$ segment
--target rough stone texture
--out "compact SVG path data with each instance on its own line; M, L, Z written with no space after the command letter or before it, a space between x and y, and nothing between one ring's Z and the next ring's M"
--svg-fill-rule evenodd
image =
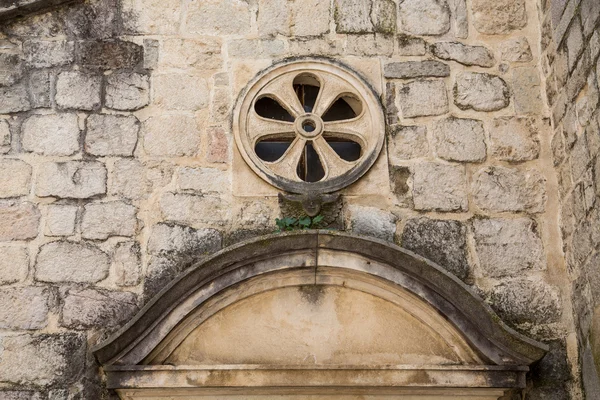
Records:
M160 200L160 207L165 220L173 222L193 225L198 224L204 224L223 225L227 221L227 217L229 213L229 206L225 199L214 196L202 196L187 194L165 193Z
M226 172L218 169L210 168L192 168L186 167L179 170L177 179L178 181L178 187L183 190L192 190L203 193L220 192L225 192L229 191L231 186L229 174Z
M390 56L394 50L394 38L390 35L375 34L373 35L348 35L346 45L346 51L348 54L368 56L383 55Z
M327 0L306 0L301 2L293 2L291 5L291 25L292 35L297 37L302 36L318 36L329 32L329 24L330 18L323 18L323 16L331 16L331 2Z
M413 168L413 197L415 209L420 210L461 211L466 211L468 207L467 194L467 180L465 170L463 166L427 162L415 165Z
M467 257L466 228L463 223L458 221L444 220L437 220L425 218L412 218L407 221L402 235L401 246L435 262L448 271L463 280L468 277L470 270Z
M406 35L402 34L397 34L398 50L398 54L402 56L422 56L426 54L427 50L427 42L420 38Z
M40 219L40 213L36 205L28 202L6 201L0 202L0 241L33 239L37 236Z
M22 144L25 150L45 155L66 156L76 153L79 149L79 141L80 133L77 115L73 114L58 114L54 115L34 115L30 117L23 123L22 130L23 137Z
M41 68L54 67L68 64L74 61L75 47L75 43L71 41L62 41L26 41L23 45L23 49L27 65L34 68Z
M226 132L223 128L217 127L212 127L207 129L208 137L208 141L207 152L206 157L207 161L215 163L225 163L229 162L230 157L229 144L229 140L227 136Z
M177 0L122 0L123 22L125 33L170 34L176 33L181 17L181 2Z
M9 125L6 120L0 120L0 154L4 154L9 152L11 147L11 135Z
M101 240L113 236L133 236L136 232L137 224L136 213L137 211L135 207L126 203L119 201L113 201L102 203L90 203L85 206L83 212L81 225L82 237L89 239Z
M251 18L250 7L247 2L240 0L208 0L195 3L189 8L186 23L188 33L212 35L245 34L250 30Z
M28 391L0 391L0 395L3 400L45 400L42 396L44 395L38 392Z
M290 27L291 11L286 0L258 0L258 8L257 23L260 36L275 36L279 34L286 36L290 34Z
M504 321L519 323L527 323L527 322L540 324L553 322L559 320L561 313L559 304L560 300L558 292L555 288L550 287L540 280L523 278L519 278L508 281L504 281L492 289L490 296L491 305Z
M539 115L543 109L543 105L541 95L541 83L538 69L533 67L522 67L513 69L512 84L516 114L534 114Z
M228 53L230 57L241 58L274 58L282 55L286 53L285 48L285 44L283 41L276 39L266 39L256 40L240 39L236 40L230 41L228 45Z
M473 24L478 32L488 34L506 34L518 29L525 27L527 23L527 16L525 4L525 0L473 0L472 5Z
M53 74L47 70L35 70L30 73L29 79L30 99L31 106L34 108L49 108L52 106L51 97Z
M509 105L509 90L507 85L503 79L497 76L482 73L468 72L458 74L454 88L454 96L456 105L463 110L469 109L473 109L477 111L494 111L502 109Z
M203 79L194 75L170 73L171 74L160 75L153 77L153 104L172 110L196 110L207 107L210 93L207 82Z
M399 89L399 103L402 114L405 118L440 115L445 114L449 109L445 83L441 80L418 80L402 85Z
M450 29L450 9L446 0L404 0L399 3L399 10L400 26L402 30L408 33L416 35L441 35L447 33Z
M12 85L16 83L22 78L24 70L23 63L19 54L0 53L0 86L8 86Z
M511 39L501 44L500 48L501 54L501 58L503 61L524 63L532 61L533 57L529 43L526 37L516 37L518 38Z
M484 168L474 174L472 187L474 203L483 210L498 212L511 211L515 212L522 211L537 213L544 211L546 202L546 180L539 171L532 169L518 170L518 169L496 166Z
M468 36L469 25L468 16L468 10L466 0L450 0L449 5L451 10L452 20L452 25L454 30L454 34L456 38L466 39Z
M17 159L0 159L0 198L7 198L27 195L31 189L30 184L32 171L32 167L25 162Z
M495 63L494 56L486 47L480 46L473 46L465 45L459 42L440 42L434 44L432 47L432 51L435 56L442 59L455 61L468 66L474 65L484 67L492 67Z
M21 83L6 87L0 87L0 114L5 114L17 112L26 111L30 109L31 105L27 91L26 85L21 82Z
M391 0L335 0L334 5L335 9L334 14L336 26L336 32L341 33L361 33L378 32L391 33L395 31L396 23L396 6Z
M149 76L136 73L117 73L108 76L106 80L105 97L105 103L106 107L118 110L130 111L139 109L149 104Z
M490 149L491 155L500 160L516 162L531 160L538 158L540 150L540 145L538 135L538 127L534 118L522 117L504 117L493 120L489 133L490 139Z
M117 327L121 325L134 315L137 310L136 297L133 293L127 292L101 290L89 288L71 288L64 291L61 295L63 302L61 318L61 325L66 327L75 329L96 328L108 328Z
M434 148L438 157L451 161L470 162L476 162L485 160L486 156L485 133L482 122L477 120L467 119L452 118L436 121L433 125L432 131Z
M389 242L393 242L396 229L396 217L392 214L386 211L373 207L369 207L354 205L349 205L348 210L349 214L350 228L352 232L359 235L375 237Z
M87 120L87 128L84 145L85 150L87 153L99 156L131 156L136 146L140 124L137 118L133 116L101 115L91 115Z
M103 163L91 161L70 161L57 163L53 162L43 163L39 168L36 180L36 195L43 197L47 197L51 196L69 198L87 198L106 193L106 178L107 172Z
M0 289L0 329L27 330L43 329L48 323L47 316L49 309L48 303L50 293L48 289L41 287L30 286L28 287L10 288Z
M429 147L427 137L427 128L424 126L393 126L388 139L388 155L390 163L395 165L399 164L404 160L421 157L426 157L429 153Z
M147 248L149 253L159 255L172 255L179 256L188 254L195 257L199 255L213 253L217 251L221 248L222 237L219 231L212 229L195 229L185 226L161 223L153 227L151 235L148 242Z
M112 266L117 282L118 286L133 286L140 283L141 275L140 266L141 260L141 252L139 244L136 242L130 241L132 242L121 242L116 245L112 256L113 262Z
M37 280L47 282L76 282L81 283L85 282L92 283L100 281L108 276L109 266L109 259L108 255L95 246L90 244L69 242L65 241L58 241L46 244L41 247L37 257L37 261L35 267L35 276Z
M450 70L449 66L441 62L433 60L426 61L418 61L396 62L385 64L384 69L384 76L387 78L392 78L407 79L425 77L446 77L450 75Z
M101 103L101 77L83 72L75 71L63 72L58 75L56 83L56 93L55 97L56 103L60 108L67 109L92 110L99 108Z
M152 194L153 190L158 187L165 186L170 181L172 173L172 167L168 165L150 163L145 165L138 161L133 159L120 159L114 164L110 182L110 193L117 196L135 200L145 198Z
M48 386L55 384L69 384L76 380L80 374L85 361L85 354L86 340L84 335L69 333L60 333L56 334L27 334L12 336L4 336L0 338L0 345L3 350L0 362L0 381L23 385Z
M518 218L516 219L474 219L472 223L479 265L486 277L492 277L496 278L510 276L518 276L528 270L542 270L545 264L544 250L536 222L528 218Z
M46 225L45 226L44 234L48 236L70 236L74 234L77 221L78 206L72 205L53 205L48 205L45 221Z
M0 259L0 285L6 285L22 281L27 277L29 266L29 256L28 249L21 245L15 245L10 244L6 245L0 245L0 252L3 256Z
M192 117L180 115L165 115L152 117L142 123L142 131L144 138L144 149L149 155L156 156L183 156L196 154L200 145L200 133L197 127L197 121Z
M84 67L88 68L107 69L129 69L134 68L143 61L143 47L131 42L118 40L112 41L86 41L79 43L78 56L78 63Z
M222 68L223 60L221 55L222 39L215 37L203 37L196 39L178 39L180 38L167 39L163 41L159 57L159 62L160 66L177 68L196 69L203 72L210 70L218 70Z

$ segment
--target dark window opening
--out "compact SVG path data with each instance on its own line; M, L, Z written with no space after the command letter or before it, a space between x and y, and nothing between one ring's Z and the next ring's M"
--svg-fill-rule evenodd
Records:
M337 99L324 114L322 118L324 122L346 120L354 118L360 114L361 109L360 102L348 96L344 96Z
M273 119L281 121L293 122L295 120L288 111L275 100L269 97L263 97L256 101L255 106L255 110L258 115L264 118Z
M299 178L306 182L318 182L326 175L318 154L310 141L308 142L305 147L301 158L297 168L297 174Z
M285 152L291 145L291 141L287 142L279 141L266 141L266 140L257 143L255 147L255 151L258 157L262 160L268 162L272 162L276 161L281 158Z

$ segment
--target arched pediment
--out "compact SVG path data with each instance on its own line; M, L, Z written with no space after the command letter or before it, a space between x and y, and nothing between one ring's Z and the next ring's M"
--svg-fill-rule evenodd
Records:
M106 372L109 386L132 398L161 398L164 388L182 390L186 393L210 393L250 387L254 390L275 390L275 394L288 390L310 389L319 395L338 386L350 392L363 390L391 391L395 395L407 390L419 398L434 390L467 390L471 394L481 390L481 398L498 398L504 390L523 387L527 366L543 356L546 347L513 331L501 322L489 307L463 283L434 264L406 250L380 241L324 231L310 231L262 237L231 247L190 268L163 290L126 326L94 351Z

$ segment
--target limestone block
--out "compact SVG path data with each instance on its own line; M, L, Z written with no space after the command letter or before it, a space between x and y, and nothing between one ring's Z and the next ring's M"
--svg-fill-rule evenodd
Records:
M210 93L209 87L205 79L192 75L176 73L153 76L153 103L164 108L174 110L188 110L193 111L204 108L208 105Z
M104 279L108 276L109 266L109 256L97 247L93 245L85 243L78 243L63 241L57 241L46 244L41 247L37 257L35 268L35 278L40 281L49 282L64 282L93 283Z
M468 210L467 189L467 181L465 168L462 166L437 163L422 163L414 166L413 173L413 197L415 209L420 210L463 211Z
M518 29L525 27L527 23L527 16L525 4L525 0L473 0L472 5L471 4L474 27L481 33L490 34L506 34Z
M56 40L58 41L27 41L23 43L23 49L27 66L34 68L43 68L54 67L69 64L74 61L75 49L75 43L71 41Z
M97 40L93 41L82 41L78 43L78 47L77 60L78 64L86 68L110 70L115 69L134 69L143 59L143 47L132 42L117 40L112 40L100 41Z
M327 0L305 0L301 1L295 1L290 4L292 12L291 19L291 34L297 37L308 36L319 36L329 32L329 24L331 12L331 3Z
M252 58L276 58L286 53L285 45L284 41L277 39L237 39L228 42L228 54L230 57L251 59Z
M76 153L79 149L79 139L80 133L77 115L73 114L57 114L53 115L34 115L30 117L23 123L22 130L23 139L22 144L25 150L44 155L67 156Z
M68 161L66 162L50 162L40 165L36 179L36 195L43 197L53 196L67 198L86 198L106 193L106 181L107 171L103 163L92 161Z
M500 77L484 73L464 72L457 76L454 88L454 96L456 105L463 110L470 109L478 111L494 111L502 109L509 105L509 90L505 81Z
M495 63L494 57L491 51L482 46L475 46L465 45L459 42L439 42L432 45L432 51L435 56L442 59L455 61L464 65L471 66L492 67Z
M446 220L439 220L424 218L411 218L406 223L402 236L401 246L418 254L436 263L449 272L463 280L468 277L470 270L467 255L466 232L466 228L462 222Z
M0 119L0 154L4 154L9 152L11 147L11 135L9 125L7 121Z
M139 284L141 277L141 252L139 244L133 241L126 242L119 242L115 247L113 254L113 262L112 266L118 286L133 286Z
M50 292L47 288L41 287L27 286L29 287L15 287L0 289L0 329L22 330L43 329L47 324L47 317L49 309L48 303Z
M279 34L285 36L290 36L290 25L291 11L287 0L258 0L258 12L257 19L258 31L261 36L275 36Z
M38 234L38 229L40 221L40 213L37 206L28 202L4 201L0 203L0 241L21 240L34 239Z
M490 296L491 305L504 321L516 323L531 323L538 324L554 322L560 320L561 313L559 304L560 300L558 290L549 286L541 280L533 278L519 278L508 281L504 281L492 289Z
M165 193L160 200L160 207L165 220L185 224L195 225L196 224L203 224L222 225L229 220L230 207L227 201L221 197L211 196L202 196L187 194Z
M19 54L4 53L0 53L0 86L8 86L12 85L16 83L21 79L23 75L24 69L23 63Z
M341 40L323 38L301 37L292 39L289 42L290 54L297 56L308 56L316 54L324 56L329 56L340 55L343 51L343 45Z
M66 30L69 37L73 36L78 38L93 39L106 39L115 37L120 34L121 23L126 17L121 18L121 9L119 0L95 0L76 7L66 7L60 10L64 14L63 19Z
M470 119L462 119L452 117L434 122L432 132L435 151L438 157L451 161L470 162L477 162L485 160L486 155L485 132L481 121Z
M528 270L540 270L545 269L545 255L538 227L534 220L528 218L506 219L479 219L475 218L472 222L477 255L480 267L486 277L496 277L517 276Z
M501 57L502 61L513 62L529 62L533 60L531 49L528 41L526 37L517 37L508 40L500 44Z
M567 50L567 55L569 71L572 71L576 65L580 55L583 50L584 40L581 25L578 18L574 18L572 23L567 34L566 43L565 49Z
M29 253L26 246L18 245L0 245L0 253L2 256L0 259L0 285L6 285L22 281L27 277L29 266Z
M441 35L447 33L450 29L450 10L446 0L402 0L399 5L399 10L400 26L402 30L408 33L416 35Z
M341 33L368 33L373 32L394 33L396 26L396 6L391 0L335 0L334 3L335 10L334 15L336 26L336 32Z
M30 184L32 171L32 167L23 161L16 159L0 159L0 198L7 198L27 195L30 190Z
M386 211L373 207L369 207L354 205L350 205L348 209L351 232L359 235L375 237L393 243L396 230L396 222L397 218L392 214Z
M390 35L373 34L375 35L348 35L346 45L346 53L352 55L370 56L379 55L385 55L390 56L394 50L394 37Z
M30 96L30 100L32 108L49 108L52 106L51 101L51 84L52 74L47 70L35 70L30 72L29 80Z
M149 76L136 73L117 73L108 76L106 80L105 97L105 101L106 107L118 110L130 111L139 109L148 105L150 100L149 95Z
M4 400L44 400L42 393L38 392L28 391L11 391L13 390L6 391L2 390L0 393L0 397Z
M187 33L210 35L215 36L241 34L245 34L250 31L251 16L250 7L246 1L240 0L207 0L200 2L196 2L188 7L188 13L186 23Z
M513 69L512 80L512 85L514 98L515 110L517 114L533 114L540 115L543 109L543 104L541 96L541 86L539 70L535 67L523 67Z
M222 192L229 192L231 184L229 172L213 168L198 168L184 167L179 170L177 175L178 187L182 190L193 190L201 193Z
M230 88L226 86L224 87L214 86L209 111L210 123L217 124L223 124L228 125L228 121L230 120L231 116L230 112L233 102L231 98Z
M152 254L169 255L167 254L178 255L189 254L195 257L204 254L211 254L221 249L222 237L219 231L212 229L195 229L185 226L161 223L154 226L147 247L148 251Z
M203 71L221 69L223 62L221 55L222 39L213 37L206 37L195 39L182 39L178 38L168 39L162 42L159 63L162 66L195 69Z
M447 113L449 109L445 82L442 80L416 80L409 83L404 84L399 87L399 103L402 114L405 118L440 115Z
M200 145L200 133L195 119L191 117L182 115L163 115L149 118L142 125L142 131L144 139L144 149L149 155L156 156L183 156L196 154Z
M61 325L71 329L108 328L118 327L131 318L137 310L136 297L133 293L129 292L112 291L88 288L71 288L64 290L61 294L63 301L61 317Z
M134 159L120 159L115 162L111 176L110 185L110 193L117 196L135 200L145 198L153 192L154 188L164 186L170 182L172 174L172 169L170 165L156 164L149 164L145 165Z
M207 162L220 163L228 163L230 159L229 143L229 139L224 129L219 127L212 127L207 129L208 138L208 142L206 158Z
M87 153L99 156L131 156L136 146L140 124L138 119L134 116L101 115L95 114L89 116L87 120L87 132L85 138L84 148Z
M513 212L522 211L534 213L544 212L546 200L546 180L540 172L534 169L526 169L522 170L498 166L492 166L481 169L474 174L472 187L474 203L483 210L498 212L512 211Z
M70 71L60 73L57 78L56 87L56 93L55 97L56 103L60 108L67 109L93 110L99 108L101 104L101 77L99 76L77 71Z
M0 114L5 114L17 112L26 111L32 107L28 95L26 85L22 82L11 86L0 87Z
M466 0L449 0L449 5L451 10L452 20L452 25L454 29L454 34L456 38L466 39L468 36L469 25L468 16L468 12Z
M526 117L501 117L493 120L489 133L490 139L490 154L500 160L516 162L531 160L538 158L540 150L540 145L538 135L538 128L534 118Z
M47 236L72 236L75 232L78 207L74 205L62 205L64 204L57 205L53 204L48 206L46 214L46 223L44 233Z
M415 37L403 34L397 34L398 50L398 54L402 56L422 56L426 54L427 50L427 42L419 37Z
M88 204L84 207L81 225L82 237L89 239L103 240L111 236L131 236L135 235L137 227L137 220L136 215L137 211L135 207L121 201L112 201L101 203L92 203Z
M135 34L173 34L177 32L180 24L181 14L181 1L177 0L123 0L121 5L123 17L123 26L126 33Z
M0 346L3 350L0 360L0 381L16 384L40 387L52 385L62 385L71 383L80 375L82 366L85 365L85 354L86 340L85 336L73 333L58 333L56 334L25 334L0 337Z
M393 62L385 64L384 69L384 75L386 78L407 79L423 77L446 77L450 75L450 70L449 66L441 62L433 60L427 60L425 61L417 61Z
M427 156L429 153L429 147L427 137L427 128L424 126L396 126L392 128L388 141L388 155L390 164L396 165L401 164L403 160Z

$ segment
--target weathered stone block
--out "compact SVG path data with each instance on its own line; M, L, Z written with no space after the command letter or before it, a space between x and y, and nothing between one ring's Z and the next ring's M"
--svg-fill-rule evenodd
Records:
M81 66L89 68L108 69L130 69L134 68L143 61L143 49L140 45L130 42L118 40L106 40L104 41L83 41L79 43L78 56L78 62Z
M10 86L18 82L22 78L24 70L23 63L19 54L4 53L0 53L0 86Z
M88 204L84 207L81 225L82 237L89 239L103 240L111 236L131 236L135 235L137 227L136 208L129 204L119 201L112 201L103 203L92 203Z
M196 258L200 255L213 253L219 250L222 244L222 237L219 231L212 229L195 229L185 226L161 223L153 227L147 248L150 254L173 255L178 256L186 254Z
M222 87L216 86L213 88L209 111L210 124L222 125L228 125L231 115L232 99L230 89L229 87Z
M142 125L142 131L144 138L144 149L149 155L156 156L187 156L196 154L199 149L200 143L200 133L197 125L197 121L192 117L179 115L163 115L149 118Z
M464 72L457 75L454 91L455 104L460 108L464 110L469 109L473 109L477 111L495 111L509 106L509 90L507 85L503 79L497 76L482 73L468 72Z
M449 0L449 4L451 11L452 21L452 25L454 29L454 36L457 38L466 39L469 33L469 29L468 12L466 0Z
M130 111L139 109L149 104L149 76L136 73L116 73L108 76L106 80L105 97L105 103L108 108L119 110Z
M40 165L36 179L36 194L41 197L47 197L51 196L67 198L87 198L106 193L106 180L107 172L103 163L91 161L70 161L56 163L52 162L44 163Z
M433 142L436 154L441 158L452 161L471 162L477 162L485 160L486 156L485 133L482 122L477 120L469 119L461 119L452 117L434 122L432 131L433 135Z
M27 41L23 43L23 49L27 66L34 68L41 68L54 67L68 64L74 61L75 45L73 41Z
M30 117L23 123L22 130L23 139L22 144L25 150L45 155L66 156L76 153L79 149L79 139L80 133L77 115L73 114L58 114L54 115L34 115Z
M448 100L445 83L443 80L417 80L400 86L399 91L399 103L402 114L405 118L440 115L447 113L449 109Z
M49 300L50 292L47 288L41 287L27 286L29 287L19 287L0 289L0 329L22 330L43 329L48 323L48 314L49 308L48 304Z
M402 234L402 239L401 246L418 254L438 264L449 272L463 280L467 278L470 270L467 255L466 232L466 228L462 222L445 220L437 220L425 218L413 218L408 220Z
M61 317L61 325L71 329L108 328L118 327L134 315L137 309L137 304L136 297L133 293L129 292L112 291L88 288L72 288L64 290L61 294L63 301Z
M336 25L336 32L341 33L369 33L373 32L394 33L396 26L396 6L391 0L335 0L334 4L335 8L334 16Z
M230 57L251 59L249 58L276 58L286 53L285 44L282 40L276 39L236 39L238 40L233 40L228 43L228 53Z
M0 203L0 241L21 240L33 239L37 236L40 219L40 213L37 206L28 202L5 201Z
M370 56L379 55L385 55L390 56L394 50L394 37L390 35L373 34L375 35L348 35L346 45L346 53L352 55Z
M417 61L393 62L385 64L384 69L384 76L387 78L409 79L423 77L446 77L450 75L450 70L449 66L441 62L433 60L427 60L425 61Z
M523 67L513 69L512 84L514 98L515 110L517 114L533 114L540 115L543 108L543 104L541 96L541 89L540 74L538 69L534 67Z
M10 390L8 391L2 390L0 393L0 397L4 400L44 400L43 394L39 392L29 391L14 391Z
M540 149L540 145L538 135L538 127L534 118L524 117L504 117L496 119L492 122L490 132L490 147L491 155L500 160L507 161L517 162L536 159L539 155Z
M183 190L192 190L203 193L218 192L226 192L230 191L230 175L228 172L213 168L196 168L184 167L179 170L177 179L179 188Z
M129 242L121 242L116 245L113 254L113 264L112 264L118 286L133 286L139 284L141 277L141 252L139 243L131 241Z
M199 77L186 74L172 73L170 74L160 75L153 77L153 103L163 108L175 110L188 110L192 111L204 108L208 105L210 95L210 91L206 80Z
M221 54L222 38L208 37L196 39L179 39L181 38L168 39L162 42L162 46L160 54L160 65L165 66L174 67L179 69L184 68L195 69L204 72L208 70L216 70L221 69L223 62Z
M229 204L225 199L214 196L201 196L189 194L185 194L165 193L160 200L160 206L164 219L168 221L191 225L202 224L223 225L229 219L231 210Z
M494 57L490 50L482 46L472 46L463 44L459 42L441 42L433 44L432 51L435 56L442 59L455 61L464 65L470 66L474 65L484 67L492 67L495 63Z
M29 266L29 253L26 246L18 245L0 245L0 253L2 256L0 259L0 285L6 285L22 281L27 277Z
M549 286L543 281L533 278L519 278L508 281L504 281L492 289L490 296L491 305L504 321L516 323L534 323L538 324L554 322L560 320L561 312L559 304L560 300L558 290Z
M416 35L442 35L446 33L450 30L450 10L446 0L402 0L399 5L399 10L400 26L403 31Z
M26 85L22 82L11 86L3 87L0 86L0 114L7 114L17 112L26 111L30 109L31 105L27 91Z
M9 152L11 147L11 134L8 122L5 120L0 119L0 154L4 154Z
M375 237L389 242L393 242L396 229L396 222L397 218L392 214L386 211L373 207L369 207L354 205L348 206L350 228L353 233L360 235Z
M292 35L297 37L304 36L319 36L329 32L329 24L331 12L331 2L327 0L305 0L301 2L288 2L292 12L291 19L291 25Z
M525 4L525 0L473 0L472 7L473 22L475 27L480 33L491 34L506 34L518 29L525 27L527 23L527 16Z
M154 188L164 186L170 182L172 174L172 167L167 164L155 164L151 163L146 165L132 159L122 159L115 162L111 176L110 187L110 193L114 195L130 199L139 199L148 197L153 192Z
M74 205L55 205L53 204L48 206L46 216L46 224L44 234L48 236L72 236L75 232L76 222L78 210L78 207Z
M37 280L47 282L66 282L93 283L104 279L108 276L109 266L109 259L108 255L94 245L83 243L78 243L63 241L57 241L46 244L41 247L37 257L35 268L35 276Z
M388 141L388 155L390 164L396 165L401 164L403 160L427 156L429 153L429 147L427 137L427 128L424 126L396 126L391 128L390 135Z
M205 0L207 1L198 2L188 8L188 13L186 22L187 32L197 34L215 35L218 36L224 35L245 34L250 30L251 16L250 7L247 2L240 0Z
M413 197L415 209L420 210L461 211L466 211L468 207L467 190L467 183L466 172L463 166L437 163L423 163L413 166Z
M258 9L257 22L259 34L262 36L275 36L279 34L286 36L290 36L290 27L291 11L287 0L258 0Z
M490 166L482 169L474 174L472 187L474 203L483 210L496 212L513 211L524 211L534 213L543 212L546 204L546 180L540 172L534 169L528 169L522 170L498 166Z
M206 159L208 162L217 163L228 163L230 159L229 143L229 139L224 129L219 127L211 127L207 129L208 141Z
M126 33L135 34L139 33L146 34L161 34L165 35L177 33L180 24L182 3L178 0L123 0L121 5L123 17L123 27Z
M87 132L85 138L84 148L87 153L99 156L132 156L137 143L140 126L138 119L134 116L102 115L95 114L88 117L87 122Z
M538 271L545 269L545 255L537 224L530 218L518 218L516 219L474 219L472 223L479 265L486 277L494 277L517 276L528 270Z
M294 38L289 41L289 46L291 55L298 56L308 56L316 54L319 54L323 56L329 56L340 55L343 51L343 44L341 40L325 38L299 37L301 38Z
M528 41L526 37L518 37L516 38L510 39L500 45L501 57L502 61L513 62L529 62L533 60L531 49Z
M92 0L85 3L69 7L65 7L61 9L57 10L61 15L67 32L67 36L88 39L104 39L114 37L120 35L121 21L121 14L120 2L117 0Z
M32 167L23 161L16 159L0 159L0 198L7 198L27 195L30 190L30 184L32 171Z
M398 50L398 54L402 56L422 56L426 54L427 50L427 42L421 38L411 36L402 34L397 34Z
M47 70L35 70L30 72L29 78L30 100L31 106L34 108L49 108L52 106L51 101L51 84L52 74Z
M574 18L572 23L569 29L566 40L566 47L569 71L572 71L575 67L580 56L583 50L583 46L584 42L581 25L578 18Z
M93 110L99 108L101 104L101 77L77 71L61 72L57 77L56 88L56 93L55 97L56 103L60 108L67 109Z

